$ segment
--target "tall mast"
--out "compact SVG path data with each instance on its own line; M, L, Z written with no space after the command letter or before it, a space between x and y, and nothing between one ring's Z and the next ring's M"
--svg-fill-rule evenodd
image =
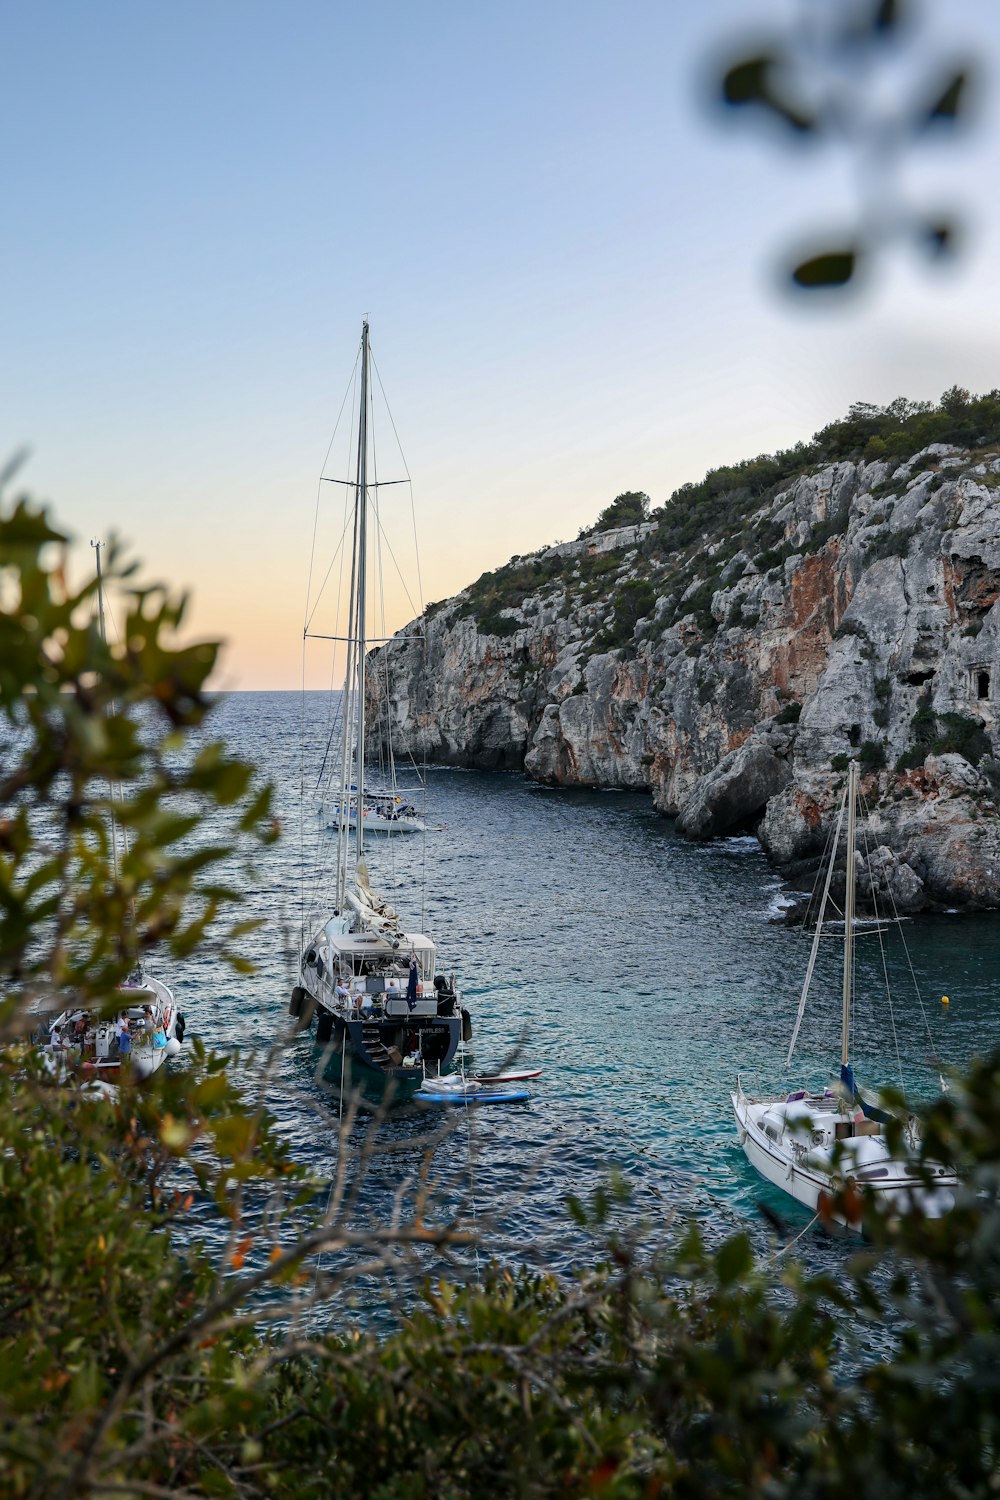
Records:
M101 563L101 552L102 542L98 540L91 543L96 555L96 570L98 593L99 627L102 643L107 644L107 637L103 593L103 579Z
M367 491L367 422L369 347L369 326L367 319L363 321L360 405L357 472L356 504L358 508L358 569L356 666L357 676L357 856L359 863L363 859L364 823L363 813L365 762L365 715L366 595Z
M99 630L102 643L107 646L107 636L103 590L103 579L101 561L102 542L98 540L90 542L95 550ZM115 789L114 783L109 780L108 785L110 812L110 826L113 869L116 883L119 878L119 864L117 830L114 811Z
M849 1063L850 1033L850 1022L853 970L853 931L855 908L855 857L856 809L858 778L857 761L851 760L849 768L847 843L846 884L844 913L845 919L842 1033L842 1066L846 1067Z

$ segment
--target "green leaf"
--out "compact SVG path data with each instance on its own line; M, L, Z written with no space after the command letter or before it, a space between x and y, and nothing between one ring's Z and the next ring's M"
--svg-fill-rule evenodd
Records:
M739 1234L727 1241L715 1255L715 1268L720 1285L728 1286L745 1276L753 1267L753 1253L749 1238L744 1234Z
M935 121L953 122L961 110L963 96L967 88L968 78L967 72L963 69L956 72L935 102L926 112L921 122L928 124Z
M815 127L815 118L790 102L774 85L774 71L783 64L778 55L762 54L732 65L722 79L722 94L724 102L731 107L758 105L771 111L799 134L810 133Z
M858 256L854 248L825 252L800 263L792 272L792 279L798 286L808 289L843 286L854 277Z

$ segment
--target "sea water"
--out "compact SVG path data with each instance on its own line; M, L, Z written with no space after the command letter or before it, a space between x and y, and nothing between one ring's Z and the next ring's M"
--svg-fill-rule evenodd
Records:
M729 1098L738 1075L782 1092L827 1083L839 1068L842 945L824 939L796 1057L786 1072L785 1059L812 936L779 923L783 885L751 836L690 844L639 794L540 788L519 775L432 768L425 772L427 835L371 836L365 847L373 884L396 906L405 927L428 932L438 944L438 972L455 973L473 1023L473 1039L460 1060L468 1072L491 1070L520 1048L516 1065L543 1069L529 1104L471 1110L429 1155L443 1213L465 1211L489 1223L489 1251L567 1271L588 1252L568 1227L566 1196L584 1199L616 1169L631 1189L631 1213L670 1233L696 1215L710 1240L743 1227L764 1247L774 1233L759 1211L763 1201L781 1213L791 1236L807 1225L811 1215L756 1176L738 1144ZM329 858L332 840L312 804L313 779L329 724L321 695L241 692L226 699L212 719L212 730L274 782L284 838L259 856L243 912L262 923L243 948L258 967L252 976L229 975L208 951L173 970L171 978L189 1027L212 1047L255 1050L251 1072L287 1028L303 904L332 905L328 873L315 882L316 851ZM951 914L921 918L859 936L852 1057L860 1082L934 1096L942 1067L962 1067L1000 1042L1000 916ZM320 1054L311 1036L302 1036L273 1061L265 1086L267 1103L297 1156L322 1177L333 1175L338 1151L338 1102L317 1070ZM389 1214L402 1182L418 1174L428 1128L442 1122L412 1105L385 1123L359 1199L359 1213L376 1222ZM827 1235L812 1233L799 1251L818 1270L850 1252Z

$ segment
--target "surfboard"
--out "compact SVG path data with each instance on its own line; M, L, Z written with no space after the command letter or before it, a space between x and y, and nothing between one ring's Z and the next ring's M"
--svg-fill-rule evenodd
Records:
M475 1082L487 1084L515 1082L520 1082L537 1079L542 1073L542 1069L521 1071L513 1070L502 1071L497 1073L478 1073L473 1076Z

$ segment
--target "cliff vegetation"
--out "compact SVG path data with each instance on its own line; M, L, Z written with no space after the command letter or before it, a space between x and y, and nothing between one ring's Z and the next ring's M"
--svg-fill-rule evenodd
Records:
M936 404L898 399L883 407L861 403L794 448L716 468L654 509L644 491L623 491L577 539L516 558L427 612L426 651L406 646L407 629L385 661L389 694L380 707L382 727L414 754L447 763L523 770L547 783L648 789L660 811L676 816L683 832L698 838L753 828L776 861L793 870L819 851L849 758L857 756L865 773L866 831L887 889L902 908L1000 905L1000 852L996 792L1000 779L996 717L1000 579L1000 389L978 397L955 387Z

